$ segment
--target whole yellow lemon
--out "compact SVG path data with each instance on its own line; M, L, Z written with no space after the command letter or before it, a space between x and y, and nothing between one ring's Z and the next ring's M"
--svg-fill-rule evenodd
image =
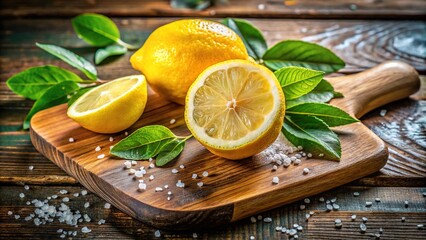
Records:
M236 33L224 25L213 21L197 19L186 19L169 23L156 29L148 38L142 47L131 57L130 61L134 69L141 71L145 75L148 82L153 89L162 96L172 101L184 105L186 94L191 85L201 72L211 65L227 60L234 59L243 59L247 60L249 57L243 42Z

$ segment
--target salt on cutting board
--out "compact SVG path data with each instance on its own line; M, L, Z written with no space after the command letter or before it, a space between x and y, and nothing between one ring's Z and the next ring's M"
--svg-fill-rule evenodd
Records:
M311 158L287 167L279 166L274 172L270 159L263 153L241 161L230 161L213 155L194 139L188 140L185 149L178 159L165 167L150 168L148 161L142 161L130 166L135 172L145 165L146 174L141 178L134 177L124 165L124 160L119 160L109 154L109 148L123 138L125 134L102 135L84 129L66 116L67 105L61 105L36 113L31 122L31 139L35 148L90 190L131 216L156 227L163 228L183 229L224 224L238 220L269 209L307 197L347 183L377 171L385 164L388 155L386 146L378 137L360 122L335 128L342 143L342 157L340 162L335 162ZM409 65L396 61L390 61L358 74L328 79L337 90L346 97L332 100L331 104L339 107L358 118L370 111L387 103L407 97L419 89L419 78L417 72ZM166 125L179 135L188 134L183 118L184 107L167 101L150 90L145 113L127 132L131 132L145 125L156 124ZM283 142L281 137L273 146L282 146ZM146 190L139 190L139 183L145 184ZM176 119L175 123L170 123L171 119Z

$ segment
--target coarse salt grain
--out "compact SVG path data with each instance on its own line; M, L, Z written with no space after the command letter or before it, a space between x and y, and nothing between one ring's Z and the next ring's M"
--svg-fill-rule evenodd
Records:
M301 161L300 159L297 159L294 161L294 165L298 165L302 162Z
M141 190L146 190L147 185L144 183L139 183L138 188Z
M156 230L154 234L155 237L157 238L161 237L161 232L158 230Z
M33 167L32 165L28 167L29 170L33 170L34 169L34 165Z
M113 137L109 137L109 141L112 142L114 141L114 138Z
M131 162L130 161L126 161L124 162L125 168L129 169L130 167L131 169Z
M358 192L354 192L353 195L355 197L357 197L361 194Z
M201 187L205 184L203 182L199 182L196 184L200 187Z
M71 143L75 142L75 139L71 137L72 138L70 138L67 140Z
M167 189L169 188L169 185L164 185L164 188Z
M167 192L168 195L172 195L172 192L170 191Z
M354 214L351 216L351 220L354 221L355 220L357 216Z
M155 168L155 164L154 163L150 163L148 168L151 169Z
M310 154L309 152L307 155L308 158L311 158L312 156L311 152Z
M144 176L142 175L144 175L142 171L136 171L135 173L135 177L139 178Z
M67 194L68 192L69 191L63 189L58 192L61 194Z
M105 203L104 206L105 209L110 209L111 205L110 203Z
M251 223L256 223L257 220L253 215L250 219Z
M257 5L258 10L264 10L266 8L265 4L258 4L258 7Z
M178 180L178 182L176 184L177 187L184 188L185 186L185 184L180 180Z
M95 149L96 152L99 152L101 149L100 145L99 147L98 145Z
M73 196L75 197L79 197L79 193L74 193Z
M170 124L174 124L176 121L176 119L171 119L170 122Z
M30 188L28 185L24 185L24 189L27 190L31 189Z
M368 218L366 217L362 217L362 220L365 224L368 220Z
M155 192L162 192L163 190L164 189L160 187L156 187L155 190Z
M307 205L308 204L310 203L310 199L309 198L305 198L304 201Z
M272 218L268 217L267 217L262 220L266 223L271 223L272 222Z
M185 167L182 163L179 167L182 169L186 168Z
M85 208L89 208L90 204L89 202L85 202L84 207Z
M381 202L381 199L379 198L375 198L375 202Z
M208 177L209 173L206 171L205 170L202 174L203 177Z
M277 165L273 165L272 170L272 171L276 171L278 169Z
M101 154L97 156L97 159L103 159L105 156L105 154Z
M131 162L132 167L133 166L137 165L137 161L133 160Z
M387 111L386 109L382 109L380 112L380 116L383 117L386 115Z
M272 183L274 184L278 184L279 182L279 178L276 176L272 178Z
M136 170L131 168L130 170L129 168L129 174L132 175L136 173Z
M365 207L371 207L372 206L372 202L368 201L365 203Z
M197 233L193 233L193 238L197 238L198 237Z
M194 173L193 175L192 173L192 179L197 179L198 175Z
M101 219L98 221L98 225L101 225L105 223L106 221L103 219Z
M150 175L149 178L150 181L154 180L155 176L154 178L154 175Z
M306 206L302 204L302 205L299 206L300 210L304 210L306 207Z
M20 198L24 198L25 196L25 194L24 193L20 193L19 196Z
M86 190L82 190L81 192L81 196L82 194L83 196L87 195L88 191ZM53 196L52 197L53 199Z
M308 168L304 168L303 170L303 174L306 174L304 175L309 174L310 170Z
M174 174L178 173L179 171L177 169L173 169L170 171Z
M82 228L81 231L83 233L89 233L93 230L90 229L86 226Z
M128 136L128 132L126 130L124 133L125 136Z
M13 214L13 212L12 211L8 211L8 214L9 216Z
M69 198L67 197L66 197L61 200L64 202L69 202Z

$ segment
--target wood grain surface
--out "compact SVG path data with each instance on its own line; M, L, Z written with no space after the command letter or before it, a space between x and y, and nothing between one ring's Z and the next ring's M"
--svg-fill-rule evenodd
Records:
M387 151L383 142L361 123L353 124L337 128L342 144L342 159L339 163L312 158L304 161L299 165L271 172L271 162L262 154L237 162L225 160L211 154L194 139L187 142L184 152L180 155L177 161L164 168L156 168L149 171L144 179L148 186L147 191L138 191L137 187L138 181L123 169L123 162L109 155L109 147L123 138L123 134L114 135L115 141L108 141L109 136L95 133L85 130L66 116L66 106L62 105L36 113L31 122L31 138L35 148L86 187L133 217L158 227L179 229L217 225L236 220L336 187L377 171L386 163ZM333 100L332 104L337 105L351 114L360 117L369 111L390 102L404 98L417 91L419 87L419 79L416 71L410 66L402 62L390 61L369 70L357 74L329 79L335 88L347 97ZM178 136L189 133L183 121L183 107L163 100L155 93L150 91L146 111L140 120L131 127L130 132L144 125L161 124L171 127ZM168 184L173 194L171 201L167 200L165 193L157 192L154 189ZM206 170L210 176L195 180L191 179L193 173L200 175ZM183 190L174 186L178 179L187 184ZM276 185L271 182L273 176L278 176L283 181ZM302 168L309 168L312 172L307 175L302 174ZM156 177L152 182L147 180L150 173ZM175 174L171 173L172 168L179 169L181 173ZM173 118L177 119L177 124L166 123ZM99 145L103 149L100 153L93 150ZM195 184L200 181L204 182L204 186L200 188ZM96 158L101 153L106 155L105 159ZM76 142L67 142L71 136ZM139 163L148 169L148 163ZM186 169L180 169L180 164L184 164Z
M426 13L426 5L425 1L419 0L388 0L384 1L380 0L369 1L361 0L346 0L334 1L312 0L221 0L215 1L214 5L202 11L187 9L178 9L170 7L170 0L127 0L125 5L122 1L112 0L90 0L78 1L56 0L39 1L25 0L17 0L13 1L1 1L0 17L73 17L78 14L86 12L93 12L105 14L111 16L133 16L137 17L146 16L176 16L185 17L189 16L196 17L240 17L281 18L307 18L374 19L396 19L400 18L421 19Z

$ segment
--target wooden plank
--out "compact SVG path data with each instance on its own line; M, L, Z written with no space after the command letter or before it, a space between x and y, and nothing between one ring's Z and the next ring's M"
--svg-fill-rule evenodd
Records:
M215 5L202 11L186 9L175 9L171 7L169 0L140 1L136 0L129 0L125 3L115 0L81 1L51 0L43 1L19 0L17 1L2 1L0 13L0 17L72 17L78 14L88 12L95 12L105 14L111 16L133 16L137 17L144 16L176 16L185 17L189 16L204 17L214 16L221 17L253 17L276 18L329 18L358 19L421 19L426 13L426 6L425 2L421 0L401 1L395 0L379 1L345 0L331 2L318 0L270 0L266 1L258 0L247 0L215 1Z
M195 229L188 231L178 231L161 230L162 236L166 238L191 238L194 231L201 239L247 239L251 236L256 236L256 239L268 238L273 239L286 239L284 234L275 231L275 225L289 227L296 223L303 226L303 231L298 235L303 239L364 239L369 237L371 233L376 233L381 226L384 231L383 238L388 239L405 239L425 239L425 230L417 230L416 225L423 224L426 220L425 199L422 195L426 188L366 187L355 187L343 186L310 198L310 203L306 204L302 201L282 206L273 210L261 213L260 216L272 218L272 223L267 223L260 221L253 223L247 218L232 224L223 226L219 228ZM104 200L91 193L85 196L74 197L73 194L84 189L78 186L42 186L30 185L28 192L21 186L0 186L0 192L5 193L0 195L0 239L23 239L58 238L60 234L55 231L61 228L67 231L72 230L79 230L77 238L83 237L80 231L83 226L88 226L92 231L85 238L106 239L152 239L157 229L144 224L132 218L112 206L110 210L104 208ZM59 194L58 199L48 203L58 205L63 197L70 197L69 206L74 210L79 210L83 213L87 213L92 220L88 223L81 224L77 229L57 221L36 227L32 221L27 222L23 219L34 211L34 207L25 205L26 201L34 199L42 200L54 194ZM319 201L320 196L328 200L336 198L336 202L340 207L339 211L326 212L325 203ZM362 217L368 217L367 233L363 234L359 233L359 226ZM334 221L337 217L343 221L343 229L334 229ZM364 205L366 201L373 201L373 207L367 209ZM315 212L306 223L305 214L311 211ZM357 214L356 222L350 222L349 219L352 214ZM64 195L58 193L62 188L70 192ZM96 223L101 219L105 219L106 223L102 226ZM22 199L18 197L21 191L27 195ZM89 202L90 206L87 210L83 206L85 202ZM360 197L354 197L352 192L360 192ZM404 207L404 200L409 200L408 208ZM21 216L19 220L14 219L14 213ZM300 204L306 205L306 209L300 210ZM380 204L374 201L378 196L381 200ZM12 216L7 215L7 211L14 211ZM402 216L406 217L406 222L401 222Z

